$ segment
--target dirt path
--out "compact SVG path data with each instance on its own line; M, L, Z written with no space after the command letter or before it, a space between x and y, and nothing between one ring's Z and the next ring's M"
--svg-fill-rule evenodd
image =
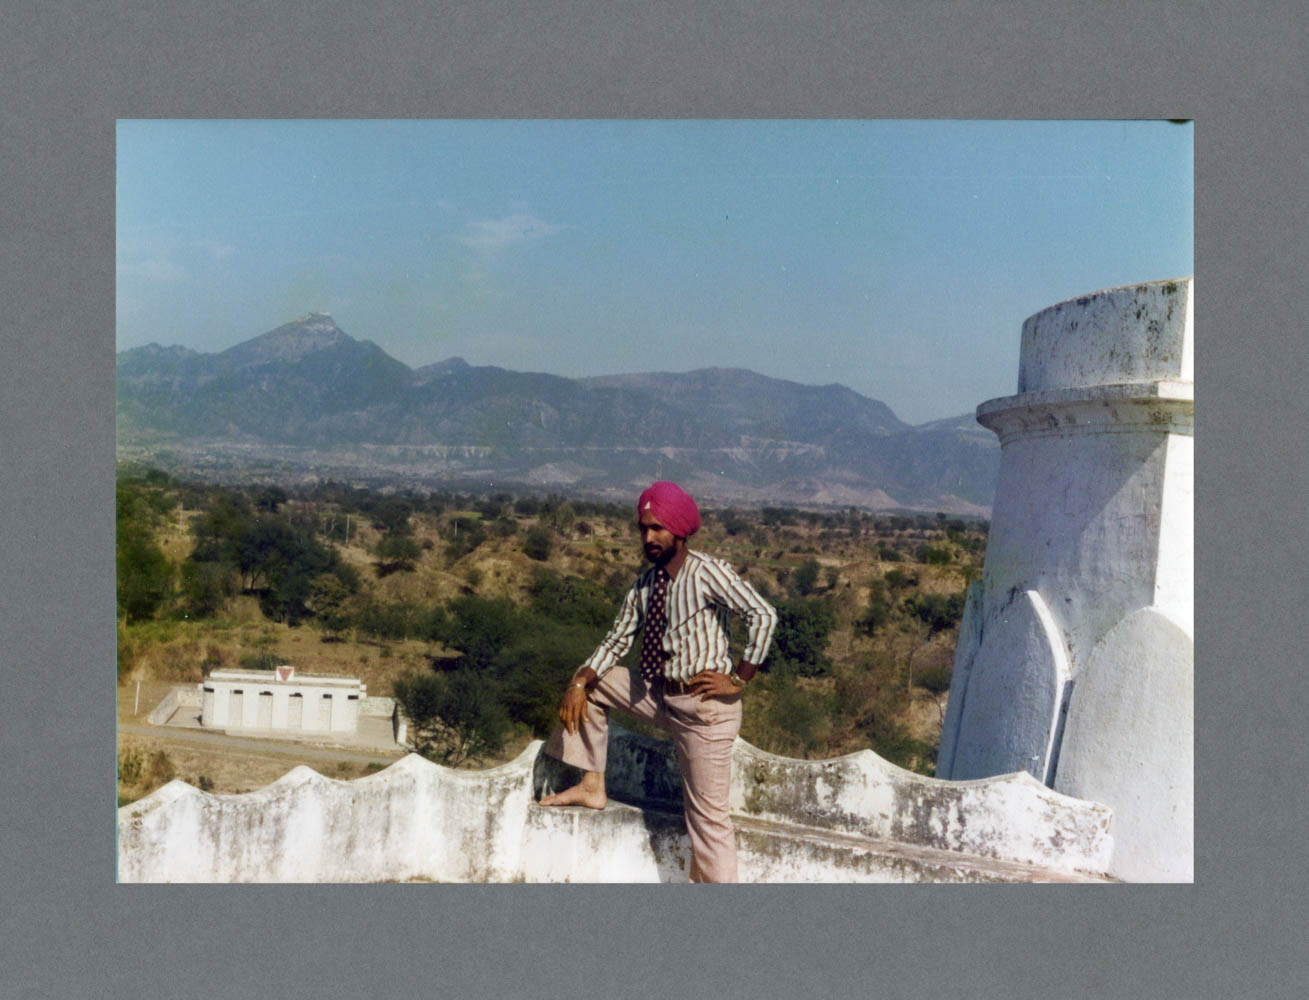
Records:
M371 754L342 749L309 746L302 744L245 738L181 728L119 723L118 733L149 737L163 742L178 741L260 754L281 754L318 760L367 764L376 762L388 765L404 756L403 750L393 754L375 753Z

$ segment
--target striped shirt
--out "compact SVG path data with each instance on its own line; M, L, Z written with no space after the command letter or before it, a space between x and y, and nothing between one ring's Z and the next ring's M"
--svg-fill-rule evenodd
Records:
M666 602L667 625L662 645L669 657L664 664L665 677L682 682L705 669L728 673L733 669L729 648L729 612L737 612L747 621L748 635L741 659L754 664L763 663L777 624L777 611L724 561L689 550L685 560L668 587ZM636 633L642 627L656 568L652 566L641 574L627 594L612 629L583 665L603 676L630 648Z

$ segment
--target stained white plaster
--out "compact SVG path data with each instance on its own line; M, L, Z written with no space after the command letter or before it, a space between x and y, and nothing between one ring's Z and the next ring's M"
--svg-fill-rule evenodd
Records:
M1022 393L1045 389L1164 380L1193 381L1191 335L1193 323L1193 280L1189 278L1170 281L1152 282L1107 289L1048 307L1025 321L1022 329L1018 391Z
M1070 674L1064 638L1041 595L1035 591L1012 591L1010 600L992 610L981 628L988 641L982 644L973 660L959 710L959 732L953 745L949 777L957 781L1023 770L1043 782L1048 777L1056 722Z
M952 677L952 686L962 692L966 689L972 666L981 643L981 612L982 608L981 581L976 579L968 587L965 605L957 635L956 654ZM964 699L951 697L948 701L943 722L936 769L937 774L944 776L951 774Z
M1149 633L1162 643L1155 663L1147 643L1135 643L1134 662L1097 669L1131 688L1173 686L1188 693L1170 701L1171 723L1152 722L1179 741L1173 750L1162 732L1103 709L1078 709L1103 682L1082 677L1093 657L1104 658L1104 639L1145 607L1163 609L1189 633L1192 615L1193 437L1193 283L1188 279L1110 289L1054 306L1030 318L1023 327L1018 394L980 404L977 419L997 434L1003 450L983 575L967 602L981 635L960 640L938 773L951 779L999 773L1037 754L1041 721L1048 718L1045 778L1061 788L1066 766L1083 775L1095 753L1068 740L1072 720L1095 714L1108 729L1096 737L1141 768L1159 766L1174 775L1190 771L1190 663L1157 628ZM1093 799L1140 814L1139 787L1122 766L1100 776ZM1049 716L1051 663L1062 655L1067 665L1066 724L1058 711ZM1009 615L1019 593L1031 593L1052 648L1043 648L1036 628ZM1130 839L1147 835L1142 827L1129 821L1117 826L1120 858L1162 857L1161 852L1132 847ZM1180 784L1151 784L1152 808L1182 815ZM1166 824L1167 835L1190 851L1190 829ZM1151 877L1149 863L1130 862L1131 878ZM1174 674L1168 683L1153 678L1157 669ZM1170 867L1152 871L1155 877L1172 877ZM1078 725L1084 742L1090 723Z
M685 881L690 857L668 745L613 727L608 782L612 799L605 811L541 808L534 801L563 766L539 755L540 742L503 767L479 771L450 770L412 755L376 775L352 781L334 781L301 766L261 791L239 795L210 795L177 780L119 811L119 879L130 882L548 881L607 882ZM1073 881L1102 879L1112 853L1109 809L1047 789L1024 773L971 782L945 782L905 772L868 751L831 761L800 761L776 757L737 740L732 801L743 881Z
M1193 641L1189 626L1159 608L1143 608L1124 619L1097 646L1078 681L1069 713L1054 787L1074 797L1113 801L1116 848L1110 870L1118 877L1134 881L1191 881L1193 877Z

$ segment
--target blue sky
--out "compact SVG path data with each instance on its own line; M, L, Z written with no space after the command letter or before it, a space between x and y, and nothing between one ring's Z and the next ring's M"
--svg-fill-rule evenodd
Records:
M970 412L980 401L1015 392L1021 321L1046 306L1105 287L1187 275L1193 272L1193 126L1141 121L120 121L117 138L117 343L120 350L152 342L219 351L312 311L329 312L348 335L372 341L412 367L459 355L471 363L572 376L736 366L812 385L838 382L886 403L912 423Z

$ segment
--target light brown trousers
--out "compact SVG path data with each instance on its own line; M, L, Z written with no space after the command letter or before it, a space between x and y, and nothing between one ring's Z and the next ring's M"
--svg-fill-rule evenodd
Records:
M684 812L692 852L691 881L701 882L737 882L737 863L734 832L729 813L732 746L741 726L742 708L740 695L727 699L666 692L661 679L649 685L634 671L615 666L605 673L588 695L587 707L576 734L570 734L559 725L543 750L548 754L580 769L604 773L607 756L608 712L612 709L656 725L672 733L681 776Z

